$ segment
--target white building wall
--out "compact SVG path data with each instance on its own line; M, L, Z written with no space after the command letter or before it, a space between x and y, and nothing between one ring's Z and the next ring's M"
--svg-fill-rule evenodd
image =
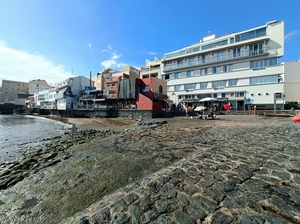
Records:
M300 102L300 61L296 61L292 62L285 62L283 66L285 71L284 74L284 87L285 101L289 101L296 102L296 101Z

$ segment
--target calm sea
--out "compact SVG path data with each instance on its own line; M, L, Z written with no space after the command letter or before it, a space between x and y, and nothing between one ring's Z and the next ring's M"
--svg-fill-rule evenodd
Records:
M0 163L6 161L10 161L22 157L18 150L22 147L27 147L31 144L38 142L43 139L63 134L70 126L70 125L53 120L41 117L34 116L20 115L0 115Z

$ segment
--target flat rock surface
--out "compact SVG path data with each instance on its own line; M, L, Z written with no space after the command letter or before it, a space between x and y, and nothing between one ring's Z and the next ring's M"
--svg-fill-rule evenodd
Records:
M220 116L215 120L206 120L175 118L158 119L167 121L166 125L159 123L150 128L142 125L137 126L135 121L123 119L102 120L97 124L90 120L98 130L108 128L120 132L75 144L66 151L71 157L32 173L9 188L0 191L0 220L4 223L173 223L300 223L300 153L299 149L300 125L292 122L290 118L281 118L257 116ZM80 119L74 122L80 128L85 129L89 126ZM46 158L55 160L60 154L48 153Z

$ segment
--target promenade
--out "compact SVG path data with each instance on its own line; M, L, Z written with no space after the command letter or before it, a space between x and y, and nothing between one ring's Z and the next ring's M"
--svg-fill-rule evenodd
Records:
M239 119L239 125L223 126L209 130L200 135L195 135L185 141L194 142L195 146L206 149L176 162L170 166L118 190L80 212L62 222L63 223L153 223L161 224L170 223L275 223L300 223L300 125L292 123L290 118L279 118L263 119L250 116L231 119Z

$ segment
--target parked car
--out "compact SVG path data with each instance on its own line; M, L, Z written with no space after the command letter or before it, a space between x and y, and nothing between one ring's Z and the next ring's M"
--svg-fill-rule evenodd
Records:
M296 102L286 102L284 105L284 109L293 109L291 110L296 109L300 109L300 103Z

